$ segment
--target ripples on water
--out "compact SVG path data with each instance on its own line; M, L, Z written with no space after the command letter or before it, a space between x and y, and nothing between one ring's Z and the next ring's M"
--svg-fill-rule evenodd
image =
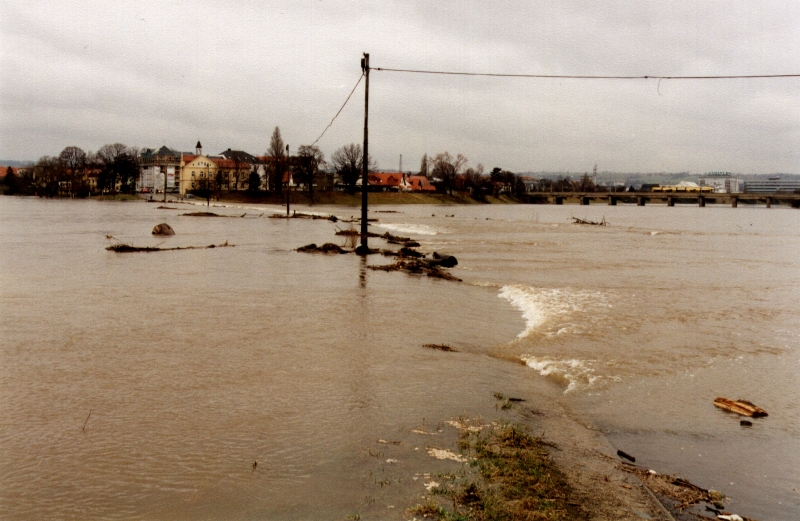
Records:
M349 515L364 498L364 445L420 420L478 411L490 394L522 380L523 391L549 394L597 424L644 463L725 491L756 517L791 520L799 502L800 434L800 323L796 305L800 291L800 213L783 208L502 206L381 208L380 229L417 238L425 248L457 255L462 284L367 270L356 257L301 255L291 250L306 243L338 242L333 222L259 218L271 208L215 208L240 219L201 219L177 216L181 211L155 210L154 205L2 198L0 405L0 512L5 518L162 519L306 518L334 512ZM768 409L771 415L748 431L710 404L717 395L746 398ZM232 243L234 248L120 255L104 251L107 234L135 244L181 246ZM177 236L156 240L148 234L154 224L165 221L176 229ZM445 355L419 348L423 343L449 343L463 352ZM582 227L569 224L570 216L611 221L610 227ZM313 208L347 217L356 209Z

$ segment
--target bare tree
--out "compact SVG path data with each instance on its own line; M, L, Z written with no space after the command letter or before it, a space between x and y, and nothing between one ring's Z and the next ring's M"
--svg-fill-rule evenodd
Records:
M47 197L55 197L59 192L59 182L65 178L65 171L62 163L58 158L49 156L44 156L38 160L33 169L34 184L37 195Z
M469 191L474 195L480 196L484 194L489 183L489 179L483 175L484 171L484 165L480 163L475 167L470 167L465 170L460 182L458 179L454 182L454 188L462 190Z
M319 173L320 168L325 166L325 162L324 155L316 145L303 145L298 148L298 168L300 176L300 181L308 187L309 197L313 204L313 188L315 180Z
M444 152L436 155L434 159L433 175L441 179L444 185L445 191L452 195L454 181L466 166L468 161L466 157L459 153L454 159L448 152Z
M210 176L201 176L197 181L197 186L193 191L194 194L201 198L205 198L207 202L207 206L210 206L210 200L213 193L213 182Z
M68 181L68 192L71 196L77 192L83 184L87 166L87 154L81 148L73 146L67 146L59 155L59 160L63 165Z
M233 167L233 190L238 191L241 185L244 181L246 177L246 173L249 173L249 167L245 172L245 166L250 164L245 161L241 155L237 154L232 154L231 159Z
M357 180L362 173L363 167L363 152L360 145L352 143L341 147L334 152L331 157L331 162L334 170L341 180L342 183L346 185L349 193L354 194ZM367 167L370 172L377 170L377 164L369 155Z
M285 145L281 136L280 129L276 126L271 137L269 149L267 155L272 157L268 176L271 178L271 186L274 187L278 194L282 194L283 174L284 174L286 159Z
M118 175L116 165L120 162L122 157L126 152L127 147L120 143L115 143L105 145L99 149L96 155L101 167L100 176L98 180L101 189L108 189L112 194L116 194L116 187L118 179Z
M425 153L422 158L419 173L419 175L426 176L427 178L428 172L428 158L427 153Z

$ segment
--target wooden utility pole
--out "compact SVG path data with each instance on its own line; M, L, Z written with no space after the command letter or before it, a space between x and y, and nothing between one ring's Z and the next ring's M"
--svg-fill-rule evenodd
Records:
M361 61L362 72L365 74L365 104L364 127L363 149L362 164L362 199L360 247L356 253L365 254L369 253L368 242L368 170L369 166L368 143L368 108L369 86L369 54L364 52Z
M288 218L290 215L290 183L291 179L289 169L289 146L287 143L286 148L286 167L287 185L286 189L287 199L286 198L287 206L286 214Z

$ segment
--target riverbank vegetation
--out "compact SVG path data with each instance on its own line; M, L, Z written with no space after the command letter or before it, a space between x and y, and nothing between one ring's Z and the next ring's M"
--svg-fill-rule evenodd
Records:
M475 475L468 477L447 476L431 488L427 500L409 509L410 514L433 519L468 521L509 520L558 520L575 518L574 506L568 503L569 487L564 476L550 459L548 452L555 445L531 434L524 425L505 423L485 425L472 425L466 421L459 421L459 450L468 458Z

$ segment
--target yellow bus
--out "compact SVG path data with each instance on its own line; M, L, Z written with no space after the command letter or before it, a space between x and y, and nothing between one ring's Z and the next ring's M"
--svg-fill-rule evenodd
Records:
M652 187L652 192L673 193L709 193L713 192L713 188L708 186L677 185L665 185L661 186Z

